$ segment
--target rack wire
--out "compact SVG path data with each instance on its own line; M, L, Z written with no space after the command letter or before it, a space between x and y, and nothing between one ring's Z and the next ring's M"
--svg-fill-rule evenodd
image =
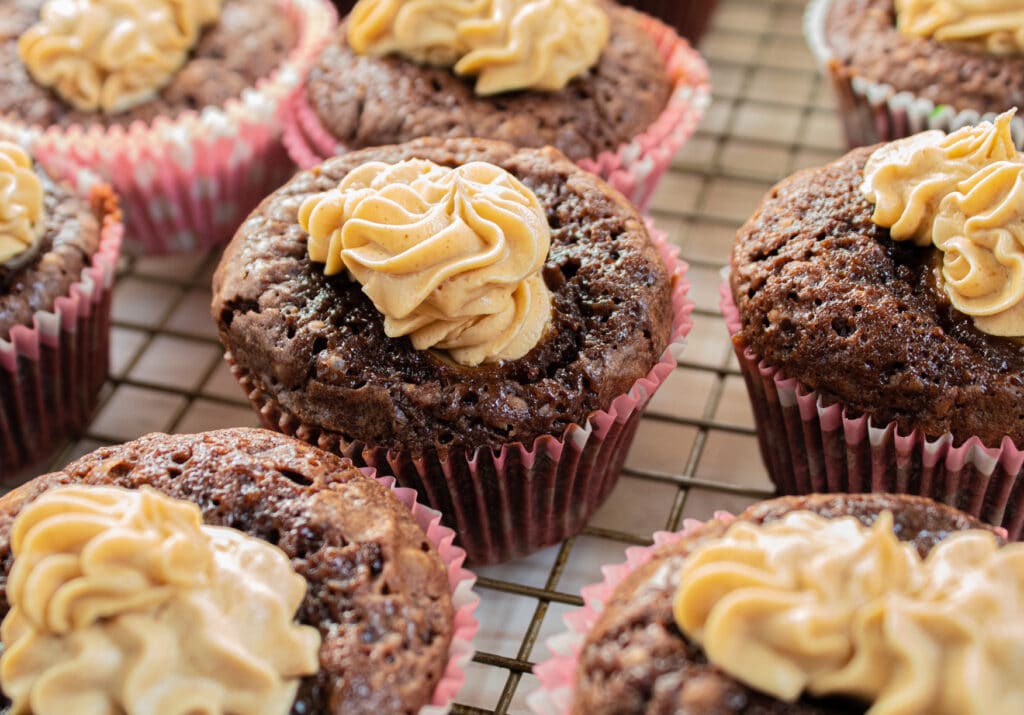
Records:
M772 492L759 456L745 389L718 309L717 291L735 232L774 182L802 167L825 163L843 151L832 99L804 44L801 27L804 0L721 0L701 49L711 66L714 99L700 130L683 148L651 204L655 221L682 248L697 309L686 355L646 411L619 486L582 535L515 563L479 570L481 630L465 688L452 712L458 715L482 715L526 712L525 696L535 688L532 665L547 656L542 640L563 629L561 615L580 604L579 587L600 579L600 565L621 562L626 546L649 544L653 530L677 530L685 518L707 518L716 509L738 510ZM129 256L123 259L115 294L111 377L102 394L100 407L86 435L51 460L53 469L101 445L122 442L151 431L190 432L233 426L257 426L258 420L226 368L209 313L209 283L219 256L212 254L159 259Z

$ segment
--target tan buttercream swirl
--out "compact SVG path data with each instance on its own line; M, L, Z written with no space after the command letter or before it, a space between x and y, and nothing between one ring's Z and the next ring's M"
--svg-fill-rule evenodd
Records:
M41 238L45 225L42 220L44 212L44 190L39 176L35 173L30 156L18 146L9 142L0 141L0 264L8 261L31 249Z
M943 286L953 306L961 312L972 317L978 329L991 335L1024 337L1024 162L998 162L988 166L959 184L957 191L944 198L934 225L933 242L943 253Z
M526 89L553 91L563 88L575 77L583 74L597 62L610 37L609 18L594 0L360 0L349 16L347 34L350 45L358 53L379 55L397 53L424 63L453 67L457 74L477 76L476 92L483 95Z
M607 15L593 0L495 0L490 17L463 23L459 31L470 50L453 66L456 74L477 76L476 93L488 95L528 88L550 91L562 89L575 77L583 74L597 62L609 40L610 27Z
M12 702L12 714L75 715L282 715L290 711L301 678L317 671L320 636L315 629L294 624L293 619L306 591L305 580L293 571L286 555L276 547L232 529L203 526L197 505L169 498L149 488L133 491L110 487L73 486L54 489L27 506L13 522L9 538L14 557L6 592L11 607L0 628L4 648L0 661L0 685Z
M962 42L984 52L1002 55L1024 53L1024 9L1019 0L895 0L898 26L902 33L943 41Z
M890 230L893 240L912 240L919 246L930 246L933 221L943 198L956 189L959 183L993 161L1019 160L1011 133L1012 111L999 116L994 123L985 122L947 134L937 130L929 131L883 145L872 154L866 163L861 191L875 207L871 221Z
M804 694L849 696L872 703L870 715L1005 715L1024 712L1024 563L1024 544L1000 547L993 533L974 530L954 533L936 545L925 559L894 533L892 513L884 512L869 529L851 516L830 520L808 512L795 512L765 525L737 521L723 536L698 546L685 561L674 603L675 620L684 633L702 647L711 662L745 684L790 703Z
M551 296L539 272L546 260L550 245L550 231L543 208L534 194L506 170L484 162L469 163L453 169L424 160L411 160L392 165L380 162L367 163L350 172L336 189L308 198L300 208L299 223L310 235L308 250L312 261L325 263L325 273L331 276L347 269L385 319L385 333L391 337L409 336L417 349L445 349L456 362L470 366L522 357L540 341L551 316Z
M184 63L203 26L213 23L219 18L221 0L47 0L40 12L40 20L20 37L18 47L20 58L36 81L55 90L68 103L80 110L117 114L153 98Z

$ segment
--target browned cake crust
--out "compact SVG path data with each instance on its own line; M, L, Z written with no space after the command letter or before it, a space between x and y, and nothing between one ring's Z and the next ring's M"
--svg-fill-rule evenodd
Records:
M72 284L79 281L83 269L88 266L99 245L100 225L89 201L74 194L66 184L54 182L37 164L35 170L43 182L46 231L37 248L5 265L0 262L0 338L7 339L11 328L17 325L31 325L35 312L52 310L58 297L68 295Z
M575 166L554 149L518 150L505 143L466 139L428 140L361 151L330 160L319 169L303 172L264 201L234 236L214 277L212 313L219 326L221 340L262 389L301 423L371 444L417 451L464 446L494 446L519 441L529 444L543 433L559 435L570 423L580 423L592 411L602 409L648 372L666 348L673 320L667 271L636 210L606 184ZM357 283L341 275L328 278L307 256L307 236L297 222L297 211L305 197L334 187L350 170L368 161L396 162L421 157L449 167L472 161L487 161L504 167L536 193L552 227L551 251L542 275L553 294L552 324L543 340L524 358L475 368L461 367L428 351L416 351L408 338L391 339L384 334L383 319Z
M307 580L308 591L296 619L318 628L322 636L319 674L304 679L291 712L299 715L326 713L345 715L414 713L431 699L435 687L446 666L452 631L453 611L445 566L406 508L381 485L358 472L350 462L284 436L262 430L236 429L185 436L153 434L124 445L102 448L70 464L61 472L42 476L0 499L0 618L8 612L5 587L12 561L9 544L10 524L24 505L55 486L76 483L136 488L147 485L173 497L198 503L208 524L231 527L279 546L290 558L294 569Z
M889 231L872 223L873 206L861 195L862 169L873 148L861 148L824 167L803 171L781 182L764 199L759 209L739 232L732 256L731 287L743 324L734 340L793 378L860 413L867 413L879 427L897 419L904 434L918 428L931 438L951 431L958 444L975 434L992 447L1008 435L1018 444L1024 444L1024 344L978 332L970 318L954 310L935 278L939 251L890 240Z
M997 56L976 51L962 45L906 35L897 30L893 0L833 0L826 21L826 39L837 61L839 71L846 77L863 77L878 83L890 84L896 91L907 91L936 103L950 105L959 110L972 109L981 112L1001 112L1012 107L1024 105L1024 56Z
M748 688L709 663L700 647L688 641L674 623L672 604L686 556L702 541L723 535L728 524L713 519L691 537L660 549L651 561L633 572L616 590L581 650L573 712L579 715L699 715L860 715L868 709L863 703L842 699L805 699L792 705ZM791 511L808 510L828 518L852 515L868 526L886 509L894 514L896 534L904 541L913 542L923 556L950 532L967 529L992 529L963 513L921 497L871 494L867 495L817 495L782 498L754 505L737 518L759 524L774 521Z
M672 88L665 65L650 35L640 26L637 12L607 3L613 36L595 68L557 92L523 91L482 98L473 92L473 79L460 78L447 69L423 66L399 57L358 56L348 47L344 22L312 68L307 83L307 98L323 124L339 142L351 149L404 142L421 137L480 137L506 141L521 147L555 146L574 160L597 157L603 150L613 150L646 130L665 108Z
M0 4L0 67L0 114L11 113L20 120L45 126L79 124L127 125L136 120L149 122L157 117L171 118L186 110L222 105L273 72L287 56L296 43L297 30L286 18L277 0L223 0L222 14L217 24L206 29L200 38L189 60L157 97L126 112L111 116L75 110L51 90L35 83L18 56L17 45L20 35L38 21L39 11L45 0L8 0Z

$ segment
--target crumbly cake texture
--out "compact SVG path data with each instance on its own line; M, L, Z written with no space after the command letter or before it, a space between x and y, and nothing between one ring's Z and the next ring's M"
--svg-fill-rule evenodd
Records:
M105 126L128 125L135 121L149 122L158 117L172 118L187 110L200 110L208 106L220 106L271 74L285 59L297 42L297 30L280 9L278 0L224 0L220 20L202 33L189 59L157 97L122 113L114 115L79 111L65 102L52 90L35 82L18 56L18 37L38 20L40 8L46 0L13 0L0 4L0 65L5 69L0 75L0 114L11 114L23 123L60 126L100 124Z
M89 201L73 193L66 184L55 182L38 165L33 168L42 181L44 192L45 232L39 244L7 267L0 263L0 338L8 340L11 327L19 325L31 326L36 311L52 311L57 298L68 295L72 285L81 279L82 270L89 265L99 246L101 226Z
M950 431L958 444L976 435L993 448L1007 435L1017 444L1024 444L1024 343L979 332L970 317L954 310L937 279L942 257L937 250L891 240L888 230L872 223L873 207L861 193L862 169L875 147L857 149L827 166L798 173L775 186L738 234L731 261L731 289L743 323L733 341L818 393L829 403L838 401L852 414L868 414L877 427L897 420L902 435L918 429L932 439Z
M804 699L792 705L751 689L709 663L701 648L687 640L675 624L672 606L681 568L688 554L701 542L724 534L729 524L713 519L691 537L661 548L650 561L631 574L616 590L581 650L573 712L579 715L623 715L647 713L721 715L862 715L868 708L863 703L844 699ZM967 529L991 529L963 513L927 499L908 496L871 494L863 495L817 495L782 498L754 505L737 518L759 524L774 521L793 511L808 510L827 518L853 516L869 527L884 510L893 512L896 532L901 540L914 543L922 556L951 532Z
M348 47L344 22L313 66L306 84L307 99L326 129L345 147L352 149L405 142L420 137L479 137L507 141L519 147L555 146L572 159L595 158L604 150L612 151L647 130L666 107L673 86L652 37L641 26L638 12L609 3L603 4L611 19L611 38L599 61L590 71L556 92L522 91L481 98L473 92L474 78L459 78L450 69L422 66L401 57L360 56Z
M592 411L605 409L658 361L667 346L673 320L668 274L639 214L621 195L553 149L519 150L505 143L471 139L428 139L401 145L364 150L333 159L316 169L301 173L265 201L239 229L214 277L212 310L223 343L256 383L299 423L369 444L418 452L532 442L541 435L560 436L568 425L582 423ZM308 260L306 235L295 219L305 197L334 187L351 170L368 161L396 162L417 157L448 166L486 160L511 172L538 196L552 230L551 250L542 274L554 300L551 324L538 345L523 358L472 368L457 365L435 352L415 350L408 338L387 338L382 317L357 284L342 274L326 278L322 266Z
M896 28L894 0L833 0L826 19L826 40L835 58L836 68L845 77L862 77L873 82L891 85L897 91L908 91L918 97L926 98L938 105L947 104L959 110L971 109L983 113L1004 111L1012 107L1024 105L1024 56L1001 56L980 52L960 45L903 34Z
M305 578L309 588L296 620L318 628L322 636L319 673L302 680L292 714L331 713L350 715L417 712L430 698L445 669L452 632L453 611L446 570L437 552L404 506L385 487L356 470L350 462L287 437L263 430L236 429L192 435L149 435L129 444L102 448L74 462L60 472L45 475L0 498L0 587L4 587L13 561L9 544L10 524L25 505L49 489L66 484L110 485L135 489L147 485L170 496L198 503L207 524L231 527L279 546L288 556L296 572ZM0 596L0 618L9 608L5 595Z

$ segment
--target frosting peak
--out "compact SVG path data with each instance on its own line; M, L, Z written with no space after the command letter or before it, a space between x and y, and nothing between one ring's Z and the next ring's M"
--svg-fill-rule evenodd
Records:
M710 660L732 676L768 694L793 703L805 692L816 696L843 695L871 702L870 715L1010 715L1024 708L1024 625L1024 545L1000 546L990 532L963 531L945 538L923 560L911 544L897 540L890 512L881 515L870 529L851 517L829 520L808 512L794 512L766 525L738 521L721 537L697 546L684 563L674 607L676 621L685 634L701 645Z
M1018 0L896 0L896 8L899 30L904 33L944 41L954 41L967 44L981 51L1003 55L1024 53L1024 8Z
M299 209L299 224L310 234L309 254L312 261L325 263L325 274L332 275L347 269L384 316L386 334L391 337L409 335L416 349L446 349L455 361L469 366L522 357L538 343L550 318L551 296L539 273L550 248L550 231L543 208L534 194L507 171L485 162L474 162L452 169L424 160L411 160L392 165L373 161L350 172L335 190L308 198Z
M18 45L19 55L34 79L41 84L54 88L64 100L80 110L117 114L152 98L184 63L202 28L216 21L220 12L221 0L47 0L40 12L40 21L22 35Z
M0 141L0 264L13 259L32 248L40 240L43 227L44 193L41 181L34 171L31 159L27 153L15 144Z
M457 74L477 76L476 92L486 95L523 89L558 90L594 65L609 40L610 30L608 17L594 0L360 0L350 15L347 30L349 43L357 53L382 54L399 53L423 63L453 67Z
M52 490L27 506L11 526L11 549L15 558L6 589L11 608L0 627L4 648L0 661L0 683L13 704L11 713L105 715L116 712L131 715L228 715L283 715L290 710L301 676L317 672L320 635L312 628L294 625L293 617L305 594L305 581L292 570L286 555L275 547L231 529L203 526L197 505L169 498L149 489L131 491L109 487L72 486Z

